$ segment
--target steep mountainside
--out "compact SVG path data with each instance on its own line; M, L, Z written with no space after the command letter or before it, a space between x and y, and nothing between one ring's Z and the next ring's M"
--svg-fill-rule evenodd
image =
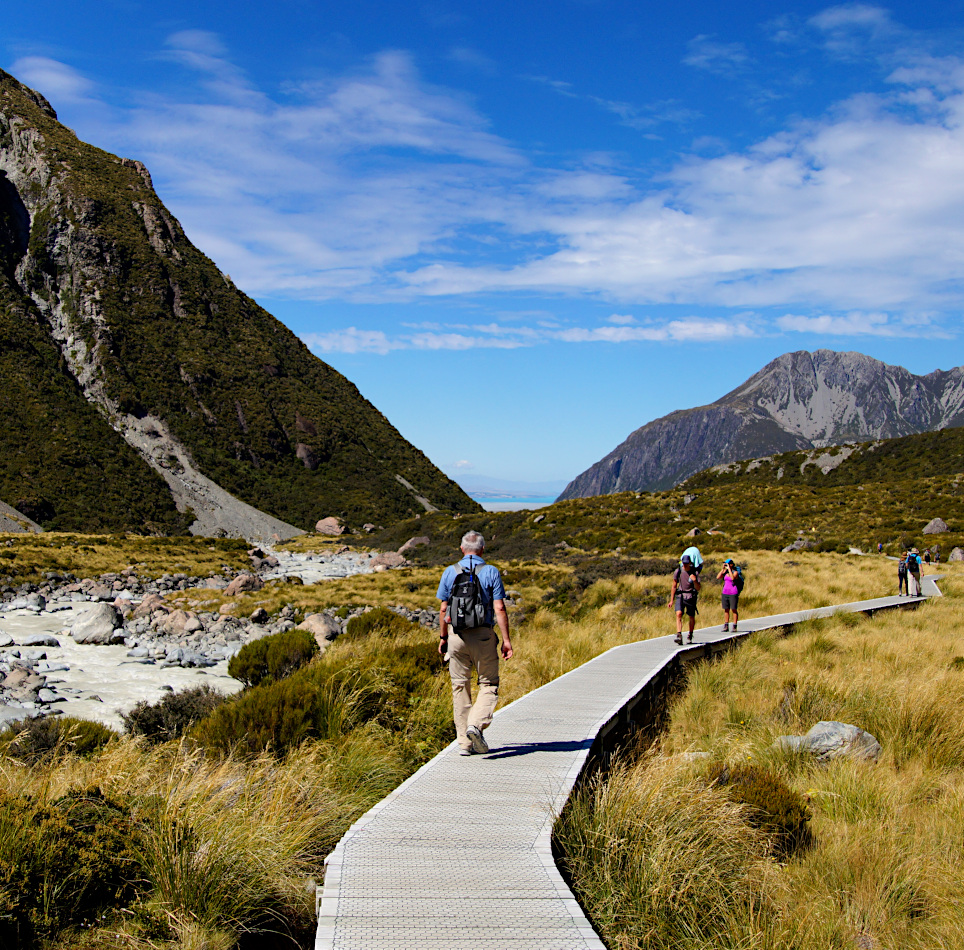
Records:
M354 524L392 520L432 508L475 512L479 507L408 443L348 380L310 353L297 337L238 289L188 239L154 192L148 172L140 163L117 157L81 142L59 122L47 101L0 70L0 384L14 409L0 417L0 498L49 527L175 531L197 514L200 528L242 533L245 521L259 517L262 528L310 527L320 516L337 515Z
M736 389L710 405L671 413L636 430L618 447L571 482L560 496L560 500L630 490L664 490L698 472L722 462L863 440L894 437L964 425L964 367L917 376L858 353L820 350L813 353L798 351L777 358Z

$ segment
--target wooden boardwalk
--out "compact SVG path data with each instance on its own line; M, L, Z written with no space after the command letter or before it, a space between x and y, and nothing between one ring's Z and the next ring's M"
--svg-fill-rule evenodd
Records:
M923 597L887 597L824 608L740 621L740 632L724 634L720 625L697 631L694 644L679 647L670 636L618 646L501 709L487 734L492 751L486 756L460 756L454 742L352 825L329 857L319 903L316 950L576 950L605 948L556 868L551 851L551 827L579 777L595 740L617 723L650 682L680 658L694 657L759 630L785 627L838 612L871 612L916 604L939 593L933 575L923 578Z

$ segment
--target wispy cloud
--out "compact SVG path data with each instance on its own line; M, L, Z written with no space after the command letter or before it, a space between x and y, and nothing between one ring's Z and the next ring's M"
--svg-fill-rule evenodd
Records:
M641 342L662 343L694 342L707 343L738 337L749 338L760 334L752 320L709 319L698 317L660 322L640 321L629 315L612 315L605 325L590 327L555 325L546 322L531 326L496 324L467 326L460 324L413 332L409 330L390 335L380 331L366 331L353 327L321 334L304 334L301 339L318 354L366 352L384 354L397 350L515 349L555 343L583 344L592 343L620 344Z
M689 41L687 54L683 60L685 64L713 72L729 73L738 68L742 68L748 62L749 56L743 43L730 43L720 42L713 36L701 34Z
M424 82L408 53L388 50L341 76L288 86L282 96L258 88L232 63L216 34L190 30L170 36L164 55L192 78L190 97L144 92L129 110L107 109L101 89L68 65L41 56L21 59L11 69L51 98L80 103L99 144L145 160L190 235L248 292L313 299L336 297L375 301L489 293L538 292L610 299L624 316L577 328L549 315L524 325L501 320L486 327L445 326L370 330L354 327L306 338L319 352L390 352L396 349L514 348L556 341L666 341L732 335L735 321L659 323L625 315L628 308L659 304L790 312L769 331L897 334L901 312L960 312L964 298L964 59L909 54L889 67L890 92L852 97L811 121L796 123L748 148L684 160L658 179L596 156L571 167L555 167L498 136L465 96ZM829 8L810 22L823 32L888 29L886 11L868 4ZM710 37L700 37L690 54L741 63L741 50L714 50ZM543 80L564 95L586 99L564 83ZM744 332L760 332L750 320Z
M782 330L828 336L840 336L855 337L862 336L945 339L952 337L946 327L934 321L931 315L896 315L884 313L855 311L846 314L810 316L787 314L777 319L777 326Z

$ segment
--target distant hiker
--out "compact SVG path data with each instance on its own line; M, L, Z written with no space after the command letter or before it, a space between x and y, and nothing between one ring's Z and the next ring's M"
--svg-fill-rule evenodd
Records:
M722 595L722 608L725 614L725 621L723 625L723 632L728 632L730 628L730 615L732 610L733 618L732 629L737 631L738 615L738 602L742 587L742 573L733 560L729 558L724 561L723 567L717 576L717 580L723 578Z
M500 652L505 660L513 655L507 612L504 604L505 592L499 569L483 561L484 538L478 531L468 531L461 540L462 559L443 573L437 593L440 602L440 655L447 657L453 693L453 714L461 755L486 754L490 749L482 733L491 724L498 697ZM471 673L474 666L477 673L479 690L473 705L471 692ZM497 623L501 636L501 648L494 627Z
M683 553L680 564L673 573L669 605L675 610L677 631L675 639L676 644L683 644L682 631L682 618L685 611L688 617L688 641L692 642L696 616L698 594L701 588L698 571L690 555Z
M908 552L905 551L900 557L898 564L898 576L899 592L898 596L902 596L908 593L908 577L907 562Z
M883 547L882 543L878 542L877 546L878 552L878 554L882 553Z
M930 549L925 549L923 557L924 563L929 565L931 562L931 553Z
M921 583L920 579L921 569L921 560L918 549L915 546L908 554L907 560L908 582L908 593L912 596L920 596L921 592Z
M697 547L695 545L687 548L681 557L681 564L683 559L684 558L689 557L693 564L698 575L701 572L703 564L703 559Z

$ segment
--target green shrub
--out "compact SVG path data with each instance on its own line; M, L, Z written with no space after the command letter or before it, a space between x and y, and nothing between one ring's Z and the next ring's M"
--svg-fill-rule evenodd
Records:
M137 872L135 853L136 831L127 804L104 796L98 788L74 791L48 805L39 805L29 798L0 792L0 945L11 950L36 946L45 937L65 927L84 925L95 918L103 908L127 904L132 899Z
M319 652L319 646L313 634L306 630L294 629L264 637L245 644L237 654L230 659L228 666L228 674L250 687L258 685L267 679L276 680L284 678L310 661Z
M235 751L241 754L258 754L267 749L283 754L310 738L323 739L337 738L364 722L376 718L384 702L384 693L391 687L376 670L356 670L339 667L333 669L327 664L313 664L277 681L268 681L247 690L223 704L193 730L193 737L206 747L223 752Z
M357 639L375 636L384 637L394 637L418 627L418 624L408 620L386 607L378 607L366 612L349 620L344 634L351 639Z
M731 801L748 806L748 821L769 835L774 853L780 857L788 857L798 849L807 847L813 839L809 825L811 815L804 797L789 787L780 776L760 766L752 765L730 766L721 764L713 767L709 774L710 782L724 789Z
M365 723L374 723L393 732L403 732L418 714L420 701L428 696L435 677L443 670L434 639L416 644L377 640L362 652L325 658L276 681L267 680L232 698L192 730L195 740L215 751L257 754L268 748L281 755L308 739L334 739ZM407 629L411 623L385 610ZM430 728L419 719L418 730ZM449 722L444 725L432 731L441 734Z
M207 716L225 701L225 696L209 685L202 685L166 694L161 700L152 704L145 701L138 702L128 713L120 715L128 733L145 737L150 743L159 743L179 738L197 721Z
M0 735L0 747L8 756L30 762L38 762L69 752L84 756L88 756L96 752L112 740L118 738L118 733L98 722L69 717L44 716L9 724Z

